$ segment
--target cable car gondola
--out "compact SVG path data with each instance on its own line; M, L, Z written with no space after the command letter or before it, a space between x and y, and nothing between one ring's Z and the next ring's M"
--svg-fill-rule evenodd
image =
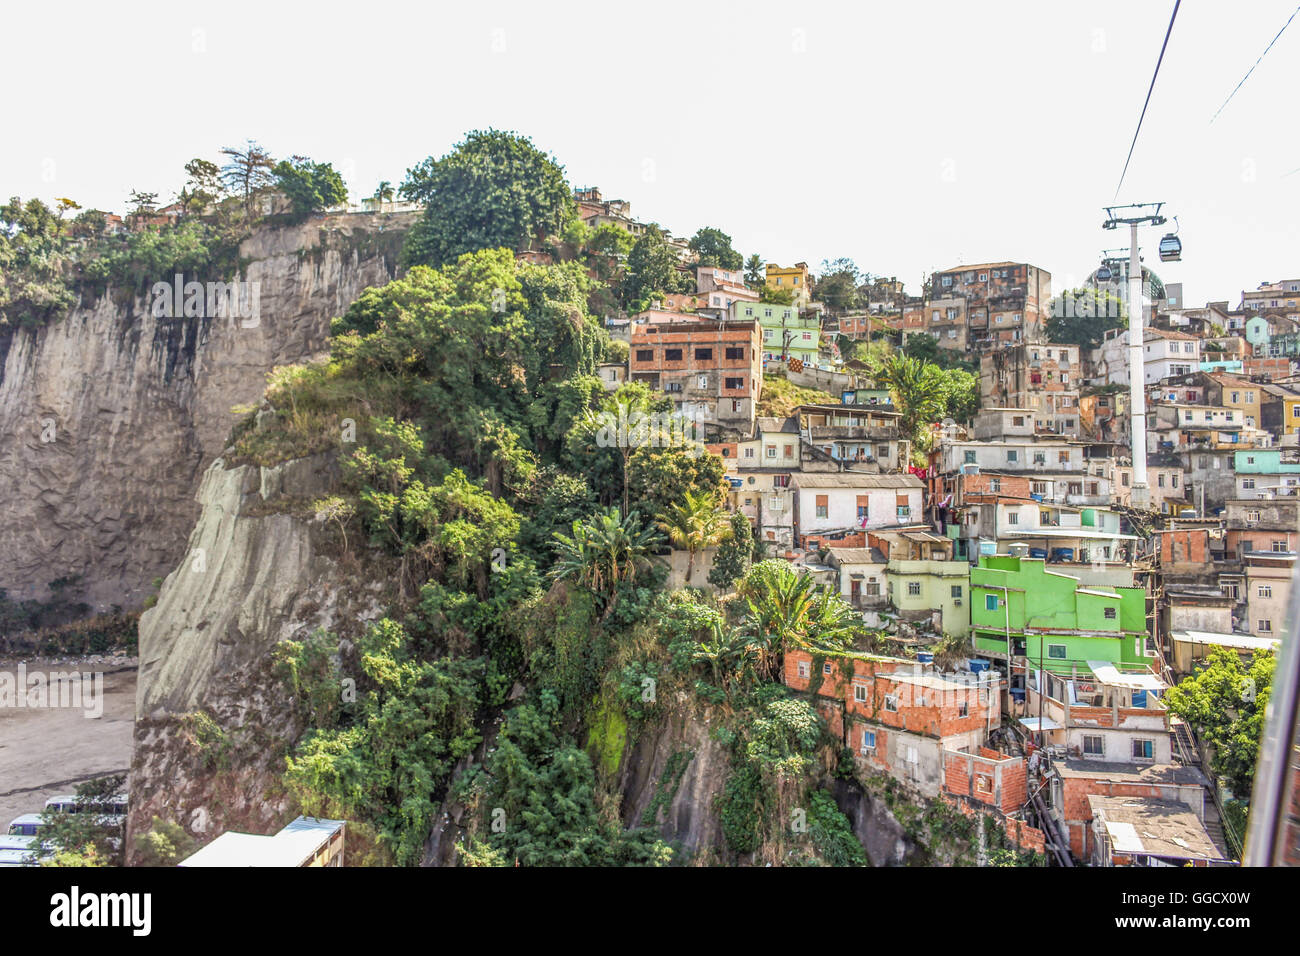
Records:
M1181 242L1177 235L1171 233L1166 235L1160 240L1159 249L1159 254L1162 261L1181 261Z
M1096 280L1100 282L1108 282L1112 277L1113 273L1108 263L1103 261L1096 271L1095 276Z

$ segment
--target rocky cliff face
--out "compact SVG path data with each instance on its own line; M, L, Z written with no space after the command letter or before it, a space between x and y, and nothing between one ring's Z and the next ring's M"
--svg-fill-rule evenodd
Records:
M280 641L305 637L320 627L346 640L381 614L389 599L382 582L391 578L384 569L360 569L351 556L343 557L329 526L302 504L333 487L338 467L333 455L321 455L268 468L245 466L227 468L220 458L205 471L198 494L200 514L178 566L164 581L157 605L140 616L140 657L129 829L132 835L148 828L153 815L182 823L201 837L229 829L268 833L285 822L293 807L280 784L286 752L303 730L293 701L273 665L273 649Z
M204 470L223 449L235 418L230 408L257 400L271 368L323 355L330 320L343 312L365 286L386 282L393 274L401 238L412 221L412 215L376 216L354 214L325 217L292 227L262 228L240 246L244 282L259 284L260 318L254 328L223 317L154 318L149 296L110 295L80 305L47 328L20 331L0 344L0 484L7 492L0 501L0 585L14 597L44 598L48 581L70 573L84 575L86 600L103 610L113 603L133 609L151 592L150 582L175 566L198 514L194 497ZM230 276L199 276L199 280L230 280Z

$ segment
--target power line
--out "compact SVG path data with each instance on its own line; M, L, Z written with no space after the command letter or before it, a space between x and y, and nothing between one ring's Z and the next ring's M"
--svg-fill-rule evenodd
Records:
M1174 6L1158 59L1134 136L1124 166L1115 195L1117 199L1128 168L1154 87L1181 1L1175 0Z
M1260 56L1233 90L1211 119L1211 125L1252 73L1295 17L1300 11L1298 6Z

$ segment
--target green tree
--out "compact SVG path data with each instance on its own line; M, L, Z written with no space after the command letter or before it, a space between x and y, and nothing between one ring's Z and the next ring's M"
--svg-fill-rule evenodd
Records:
M1166 701L1169 710L1186 721L1214 751L1211 767L1215 775L1237 795L1247 798L1251 792L1276 659L1273 651L1257 651L1247 666L1233 649L1212 646L1202 667L1167 692Z
M788 306L793 304L793 290L789 288L781 288L765 285L759 291L760 297L760 301L767 304L782 305Z
M615 601L622 584L633 584L647 570L654 552L663 539L654 528L644 526L639 514L635 511L625 517L621 516L617 508L611 508L585 521L575 521L568 535L554 534L556 561L550 575L557 580L569 580L590 590L610 608Z
M652 299L665 294L689 291L692 287L690 276L680 269L680 258L677 251L667 240L667 235L658 226L651 224L635 242L627 257L623 296L630 310L642 308Z
M243 198L245 217L251 217L252 200L260 191L273 185L275 178L275 162L268 151L252 140L248 140L242 147L224 147L220 152L227 159L220 172L222 182L230 193Z
M122 866L123 818L115 812L114 804L124 791L126 782L125 774L114 774L84 782L75 788L77 812L71 813L47 807L40 814L43 825L38 846L34 844L34 856L43 861L62 854L88 855L100 861L97 865ZM66 862L54 865L78 865Z
M749 520L742 512L736 511L731 514L730 523L731 533L721 542L708 578L710 583L723 590L729 590L734 583L746 574L750 566L753 549L753 541L752 528Z
M833 261L824 260L814 285L813 296L829 308L837 310L850 310L858 304L858 287L864 278L851 258L839 258Z
M535 239L559 234L577 210L560 164L537 148L529 138L510 132L491 129L471 132L444 157L427 159L409 171L399 191L405 199L426 205L422 219L409 231L403 251L403 261L408 264L445 265L467 252L504 247L513 252L527 247Z
M688 562L685 577L685 585L690 586L693 576L693 569L696 555L718 544L730 535L730 526L724 512L719 509L717 496L707 493L695 493L687 489L679 502L672 503L667 510L660 515L658 525L667 535L673 546L688 551Z
M154 816L149 830L135 835L135 858L138 865L153 867L170 867L194 853L195 840L177 823Z
M739 271L743 265L743 256L732 247L731 237L715 227L704 227L697 231L688 244L689 249L697 255L699 266L715 266L732 271Z
M745 261L744 267L745 271L744 278L746 284L750 289L759 290L763 288L766 282L765 265L764 261L759 254L753 253Z
M895 406L901 415L900 426L905 435L915 441L923 424L942 416L946 408L945 384L941 370L936 366L906 355L895 354L883 364L876 374L877 382L890 390Z
M1046 323L1047 339L1053 343L1077 345L1084 348L1095 348L1102 343L1106 331L1116 328L1126 328L1128 321L1126 309L1122 300L1109 290L1085 287L1066 291L1052 300L1052 312Z
M754 565L738 589L748 608L742 626L759 648L763 672L771 679L779 681L784 653L790 647L836 651L845 649L863 629L861 618L841 597L818 588L810 575L798 571L786 561L766 560Z
M650 830L625 831L616 823L603 819L596 805L597 779L591 757L561 733L561 712L558 699L550 690L542 690L536 703L513 708L503 725L474 805L482 816L478 831L458 845L464 859L470 866L667 866L674 852Z
M277 186L289 200L296 216L301 219L347 200L347 189L340 174L328 163L316 163L305 157L295 156L276 165L274 171Z
M391 205L396 194L395 190L390 181L385 180L379 183L372 198L379 202L382 206L385 202Z

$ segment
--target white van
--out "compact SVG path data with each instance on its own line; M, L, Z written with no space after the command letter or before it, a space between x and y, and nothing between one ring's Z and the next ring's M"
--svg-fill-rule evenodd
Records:
M36 865L31 856L30 851L18 849L0 849L0 867L21 866L31 866Z
M7 834L11 836L25 836L36 837L45 826L39 814L26 814L12 820L7 830Z

